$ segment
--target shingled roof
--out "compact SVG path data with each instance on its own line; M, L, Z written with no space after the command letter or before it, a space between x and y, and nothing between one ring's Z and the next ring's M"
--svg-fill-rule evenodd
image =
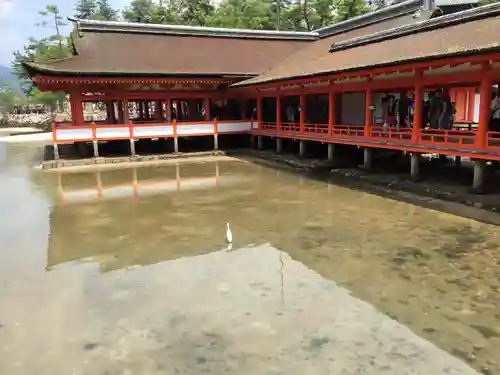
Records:
M419 16L413 15L401 16L397 18L320 40L307 46L261 75L236 84L237 85L250 85L310 76L316 76L398 64L404 62L427 60L447 56L468 55L481 52L500 50L500 4L497 3L429 20L429 14L421 12Z
M317 33L264 31L210 28L164 25L148 25L135 23L82 20L74 20L77 24L77 30L73 35L77 54L69 58L43 64L27 63L25 65L30 74L97 76L125 76L129 75L160 76L230 76L246 78L260 74L281 61L286 56L318 38Z
M77 54L69 58L45 63L26 63L25 67L32 76L39 74L71 76L157 76L161 77L176 76L230 76L240 80L259 75L282 61L289 56L310 46L302 56L307 60L312 52L313 57L323 53L332 41L365 34L416 21L407 15L420 8L420 0L405 0L400 4L345 21L313 32L299 32L265 31L147 24L70 19L77 24L77 31L73 35Z

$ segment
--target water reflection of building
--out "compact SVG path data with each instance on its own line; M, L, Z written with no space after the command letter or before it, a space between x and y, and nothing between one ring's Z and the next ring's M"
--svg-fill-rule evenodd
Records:
M138 175L138 168L134 167L123 171L121 178L122 181L109 184L103 182L103 176L106 172L99 170L94 173L95 184L93 187L79 188L65 188L64 183L65 177L71 177L62 173L58 175L58 184L59 200L60 204L74 203L94 201L109 199L144 196L164 193L169 192L178 192L184 190L213 188L220 185L231 183L231 177L220 177L219 163L214 163L213 168L213 173L207 176L189 177L181 177L180 164L175 164L175 178L161 178L145 179L141 180Z
M205 163L187 168L183 176L183 165L179 164L155 169L139 168L76 174L58 174L59 203L54 206L51 213L51 231L48 250L47 265L49 269L56 265L80 259L89 259L99 263L102 270L107 271L135 265L143 265L210 252L225 247L223 233L225 217L217 212L212 205L207 203L227 198L236 199L246 192L233 188L239 183L246 183L244 174L222 175L219 163Z

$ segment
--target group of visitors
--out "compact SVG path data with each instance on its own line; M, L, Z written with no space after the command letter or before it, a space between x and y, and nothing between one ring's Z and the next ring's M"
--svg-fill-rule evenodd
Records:
M492 131L496 132L500 132L500 98L497 91L492 93L491 114L489 124L489 130Z
M453 123L454 107L449 96L440 89L428 93L428 99L423 103L422 110L422 127L434 129L451 129ZM382 104L384 127L407 128L413 127L414 121L414 108L415 100L413 92L408 92L397 100L394 95L386 95L382 100Z

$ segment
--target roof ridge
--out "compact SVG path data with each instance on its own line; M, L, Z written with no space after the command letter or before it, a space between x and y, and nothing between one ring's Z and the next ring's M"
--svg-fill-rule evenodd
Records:
M373 12L369 12L359 16L351 18L347 20L332 24L323 28L317 29L316 32L318 32L320 38L324 38L347 32L353 29L364 27L374 23L382 22L382 21L393 18L416 11L421 8L421 0L408 0L388 6Z
M457 24L470 22L479 19L492 17L500 14L500 3L494 3L479 7L468 9L463 11L421 21L414 24L400 26L390 29L377 32L371 34L348 39L333 43L330 47L329 52L333 52L358 47L364 45L405 36L411 34L420 33L436 29L445 28Z
M319 39L319 34L315 31L308 32L296 31L256 30L246 29L224 28L179 25L161 24L151 24L115 21L86 20L67 17L71 22L75 22L79 31L127 32L151 34L178 35L203 36L237 38L258 39L297 40L315 40Z

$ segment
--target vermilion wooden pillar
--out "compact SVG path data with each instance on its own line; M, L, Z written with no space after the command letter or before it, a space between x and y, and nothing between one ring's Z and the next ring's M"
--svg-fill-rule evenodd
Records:
M467 112L467 121L472 122L474 121L475 101L475 87L471 88L469 88L467 94L467 101L468 105Z
M335 124L335 93L332 89L329 92L329 117L328 130L328 134L330 137L333 133L333 129Z
M414 88L414 110L412 136L412 143L418 143L420 136L421 130L423 126L423 120L422 116L424 96L422 80L422 71L416 71L415 75L417 82Z
M247 110L248 102L245 97L241 102L240 100L241 108L241 112L240 116L242 120L247 119Z
M365 91L365 115L364 136L366 137L371 137L372 120L371 103L372 105L372 92L371 88L366 88Z
M161 100L156 100L155 105L155 114L156 120L163 121L164 116L163 111L163 101Z
M281 127L281 96L278 94L276 97L276 130L279 131L280 131Z
M167 122L171 122L172 120L172 101L170 98L166 100L166 120Z
M262 97L258 96L256 99L256 103L257 115L258 128L261 129L262 127Z
M306 105L306 98L304 94L301 94L299 100L300 111L299 116L300 127L300 131L302 134L305 130L305 125Z
M209 121L211 117L210 110L210 98L206 97L205 99L204 97L204 103L205 117L205 121Z
M84 119L82 102L80 94L73 93L71 94L70 95L70 105L72 116L72 125L75 126L79 126L84 125Z
M122 102L122 115L121 115L123 123L125 124L129 124L130 123L129 108L128 99L123 99Z
M480 97L479 120L478 127L475 140L475 143L478 148L484 148L487 144L487 135L489 124L490 117L491 113L492 81L488 74L489 72L489 66L485 65L483 68L483 72L484 74L481 80L480 89Z

